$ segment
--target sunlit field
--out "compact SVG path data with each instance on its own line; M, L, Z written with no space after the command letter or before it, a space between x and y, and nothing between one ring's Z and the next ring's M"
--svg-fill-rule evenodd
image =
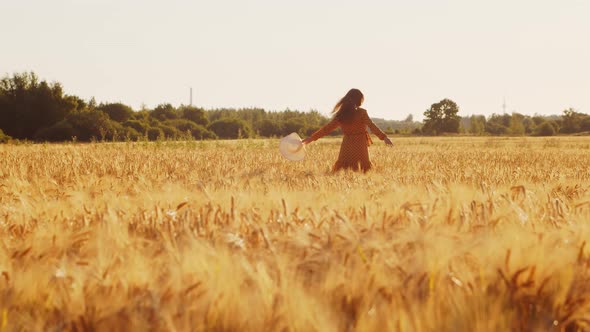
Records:
M554 138L394 138L393 149L377 141L369 148L374 167L368 174L328 172L338 153L340 139L323 139L308 146L304 162L288 162L277 152L278 140L265 140L23 145L0 145L0 330L5 331L58 331L65 330L132 331L590 331L590 221L590 137Z

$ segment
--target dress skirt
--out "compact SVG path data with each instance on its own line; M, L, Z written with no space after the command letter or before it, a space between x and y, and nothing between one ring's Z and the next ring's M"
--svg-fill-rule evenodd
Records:
M360 134L344 135L338 158L333 167L333 171L337 171L343 169L348 169L356 171L361 170L364 172L368 171L372 166L369 159L367 134L364 132Z

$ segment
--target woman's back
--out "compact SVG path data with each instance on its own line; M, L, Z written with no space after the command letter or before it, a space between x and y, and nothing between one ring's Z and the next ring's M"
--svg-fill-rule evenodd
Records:
M341 121L338 121L344 135L351 135L362 134L366 132L366 129L369 124L367 120L368 116L367 111L364 109L360 108L354 112L350 120L345 122Z

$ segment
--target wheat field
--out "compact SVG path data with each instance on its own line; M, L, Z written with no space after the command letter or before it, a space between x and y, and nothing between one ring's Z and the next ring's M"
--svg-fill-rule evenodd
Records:
M304 162L287 162L277 151L278 140L0 145L0 331L524 331L590 331L590 224L590 137L539 138L448 138L396 138L392 149L377 141L369 150L375 168L366 174L328 171L338 155L340 139L324 139L309 145Z

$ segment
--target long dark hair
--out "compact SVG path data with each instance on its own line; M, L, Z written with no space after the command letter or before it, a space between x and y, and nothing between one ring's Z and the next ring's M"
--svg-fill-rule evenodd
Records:
M355 110L363 103L364 97L361 91L353 88L354 89L349 90L347 94L342 98L337 103L331 113L336 115L333 117L344 123L350 123L353 118Z

